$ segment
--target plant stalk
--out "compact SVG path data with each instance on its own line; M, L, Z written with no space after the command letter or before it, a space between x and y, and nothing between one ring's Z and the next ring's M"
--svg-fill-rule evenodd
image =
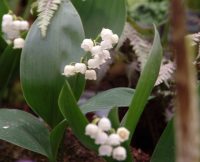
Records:
M184 2L181 0L171 0L171 8L172 14L171 12L172 31L173 51L175 55L177 67L176 76L177 96L176 101L177 101L175 121L176 139L176 162L200 162L200 143L199 122L198 97L197 93L196 80L196 74L194 68L192 64L192 55L193 51L191 47L190 48L190 43L188 39L185 39L186 33L185 11Z

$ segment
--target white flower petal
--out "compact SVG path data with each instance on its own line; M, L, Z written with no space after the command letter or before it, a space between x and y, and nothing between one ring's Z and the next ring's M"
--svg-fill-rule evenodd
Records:
M101 145L106 143L108 138L108 135L104 132L102 131L98 131L98 132L95 139L95 144L101 144Z
M21 38L18 38L14 40L14 47L12 48L16 49L19 49L24 47L25 41L25 40Z
M117 134L119 135L121 143L122 142L123 142L129 139L130 132L129 131L129 130L124 127L121 127L117 129Z
M100 129L96 126L98 125L92 124L88 124L85 129L85 135L89 135L91 138L95 139L96 136L99 130Z
M92 40L90 39L84 39L81 45L81 48L85 50L86 52L91 51L92 47L93 49L94 44Z
M104 131L107 131L111 129L111 123L109 119L105 117L104 117L100 119L98 123L98 127Z
M119 147L113 149L113 151L112 155L113 159L120 161L122 161L126 159L127 155L125 148L121 146L117 146Z
M75 66L75 72L78 73L85 74L87 68L85 64L83 63L76 63Z
M109 145L101 145L98 150L99 154L99 156L109 156L107 157L111 156L113 148Z
M86 70L85 75L85 79L92 80L96 80L97 79L96 72L95 70Z

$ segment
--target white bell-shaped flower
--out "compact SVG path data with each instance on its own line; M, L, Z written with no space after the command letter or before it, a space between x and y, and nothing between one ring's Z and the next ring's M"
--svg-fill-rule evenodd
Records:
M63 75L65 75L67 77L75 75L76 71L75 70L75 66L71 65L67 65L64 67L64 71Z
M16 49L19 49L24 47L25 41L23 38L17 38L15 39L14 40L14 47L12 48Z
M3 19L2 17L3 21L4 22L12 22L13 20L13 16L9 14L7 14L3 15Z
M112 38L113 33L112 30L104 28L103 28L100 34L100 35L103 41L104 40L111 40Z
M127 155L125 148L121 146L119 146L115 148L114 147L112 155L113 159L120 161L122 161L126 159Z
M104 57L103 53L100 55L96 55L95 54L94 59L97 60L99 66L105 63L106 61Z
M75 66L75 72L78 73L85 74L87 68L85 64L83 63L76 63Z
M102 49L101 46L97 45L98 46L94 46L91 50L91 52L93 56L98 55L100 55L102 53Z
M11 28L6 34L7 38L8 39L12 40L20 37L20 33L19 30L15 30Z
M100 119L98 123L98 126L101 130L106 131L110 130L111 128L111 123L109 119L105 117L104 117Z
M112 133L114 134L109 135L107 143L110 145L115 146L120 145L120 138L118 134Z
M86 52L91 51L92 47L93 49L94 44L92 40L90 39L84 39L81 45L81 48L85 50Z
M88 62L88 68L90 69L94 69L98 68L99 70L100 66L100 63L98 59L89 59Z
M21 21L20 22L20 30L28 30L29 29L29 25L28 21L23 21L25 20Z
M98 125L92 124L88 124L85 129L85 135L87 135L91 137L93 139L95 139L97 134L99 130L100 129L96 126Z
M13 21L13 28L16 30L20 30L21 26L21 21L17 20Z
M85 79L92 80L96 80L97 78L96 71L94 70L86 70L85 75Z
M100 130L100 132L99 130L95 138L95 144L99 144L102 145L106 143L108 138L108 135L104 132Z
M108 50L103 50L103 53L102 54L105 60L110 59L111 58L110 53Z
M101 145L98 150L99 156L109 156L107 157L111 156L113 148L111 147L113 146L107 145Z
M8 33L14 29L12 27L13 23L8 21L7 23L7 21L3 21L1 25L2 29L3 32L7 34Z
M113 34L111 38L112 42L112 44L117 44L119 40L119 38L117 34Z
M129 131L129 130L124 127L121 127L117 129L117 134L119 135L121 143L122 142L123 142L129 139L130 132Z
M102 49L105 50L112 49L113 48L112 43L110 40L103 40L100 44Z

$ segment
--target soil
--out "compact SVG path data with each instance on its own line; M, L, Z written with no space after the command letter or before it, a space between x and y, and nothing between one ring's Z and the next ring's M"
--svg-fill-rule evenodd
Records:
M101 157L97 156L97 154L89 150L82 145L74 136L71 130L67 129L65 138L64 142L63 153L63 162L105 162ZM0 162L48 162L47 158L43 156L24 149L14 145L8 143L3 141L0 141ZM140 149L133 148L133 155L135 158L135 162L149 162L150 158L150 156L149 155L145 153Z

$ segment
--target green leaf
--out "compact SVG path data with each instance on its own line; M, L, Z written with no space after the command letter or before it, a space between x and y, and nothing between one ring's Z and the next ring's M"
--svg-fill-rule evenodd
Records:
M174 137L174 133L173 120L171 120L168 124L160 138L153 153L151 160L151 162L175 162L175 150Z
M81 111L77 104L77 102L75 98L68 82L66 80L66 84L64 84L59 97L59 106L62 113L67 120L69 125L73 131L73 132L80 141L83 144L87 147L93 150L97 150L97 145L95 145L93 140L87 136L85 134L85 128L88 123L88 121L87 119Z
M81 17L85 31L87 37L90 38L96 38L96 37L100 32L102 28L107 28L111 29L115 33L119 35L121 35L121 33L124 27L124 24L126 20L126 9L125 0L98 0L72 0L72 1L79 13Z
M64 0L54 15L48 28L47 35L45 38L42 38L40 31L37 25L37 21L33 24L27 37L24 49L22 50L21 64L20 66L22 87L24 92L25 97L28 103L36 113L42 117L49 125L53 127L57 125L63 118L59 110L58 103L58 98L59 94L64 82L64 77L62 76L63 70L65 65L74 62L78 62L82 55L83 50L79 47L81 43L84 38L84 33L80 18L78 14L73 6L70 1Z
M12 76L15 72L15 71L19 70L19 69L20 55L21 50L14 50L12 46L8 46L4 51L2 55L0 57L0 96L1 96L8 83Z
M64 135L65 129L67 125L67 121L65 120L64 120L56 126L51 132L50 135L50 139L53 156L55 162L56 160L58 151Z
M130 136L129 143L131 140L131 138L134 132L137 125L139 119L144 109L152 90L155 84L159 71L162 58L162 46L161 46L159 34L155 26L155 33L153 45L147 62L142 72L135 90L135 92L128 110L124 118L122 123L130 132Z
M81 111L85 113L95 111L106 109L111 109L114 107L125 107L129 106L130 103L135 91L134 90L130 88L125 88L122 87L118 88L114 88L100 93L90 99L85 103L82 105L81 106Z
M7 44L3 38L4 37L0 36L0 52L1 50L0 55L1 57L1 55L7 46Z
M0 139L11 143L19 146L46 156L49 157L51 156L50 142L48 129L44 126L44 123L40 122L37 118L28 113L19 110L9 109L0 109Z
M120 123L119 118L118 109L119 108L115 107L111 109L108 115L108 117L110 120L112 124L112 126L115 130L116 129L119 127Z
M5 0L0 0L0 24L2 22L2 18L4 14L8 13L9 8L8 10L8 8ZM0 27L0 35L2 32L1 30L2 30Z
M78 101L81 95L84 90L86 81L85 79L85 75L79 73L74 76L70 77L67 78L68 83L69 83L72 90L76 99L76 101Z

